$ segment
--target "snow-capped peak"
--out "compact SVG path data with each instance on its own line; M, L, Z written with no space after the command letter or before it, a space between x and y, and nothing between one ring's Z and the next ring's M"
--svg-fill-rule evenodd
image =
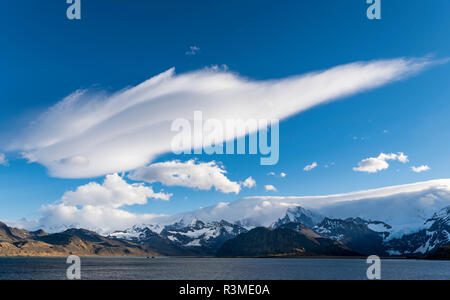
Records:
M434 214L432 218L431 218L426 221L426 225L430 226L436 222L440 222L442 224L450 225L450 206L447 207L442 209L438 212Z
M306 226L311 228L320 223L324 218L323 216L310 210L305 209L300 206L288 209L285 216L279 219L271 225L272 228L276 228L280 226L291 222L296 223L301 223Z

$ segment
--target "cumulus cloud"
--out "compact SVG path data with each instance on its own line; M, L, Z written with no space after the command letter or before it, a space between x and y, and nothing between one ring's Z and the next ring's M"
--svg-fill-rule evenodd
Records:
M102 185L96 182L92 182L79 187L74 191L70 191L65 193L62 198L62 202L66 205L75 206L97 206L119 208L128 205L133 205L137 204L142 205L147 203L147 199L150 198L162 200L170 200L171 194L159 193L155 193L152 188L139 183L131 184L128 183L117 174L107 175Z
M373 157L365 159L358 163L358 167L354 167L353 170L358 172L375 173L389 168L389 163L386 161L398 161L402 163L409 163L408 156L401 152L397 154L392 153L390 154L381 153L378 157Z
M256 182L252 177L248 177L246 180L241 183L241 186L247 188L251 189L252 188L256 186Z
M117 229L129 227L149 220L155 215L145 214L139 215L131 213L123 209L123 207L133 205L143 205L147 203L148 199L154 199L168 201L172 195L161 192L155 193L152 188L141 183L130 184L117 174L107 175L102 185L96 182L92 182L81 186L73 191L69 191L64 194L61 199L61 203L44 206L40 211L43 216L36 224L36 228L41 227L51 231L58 231L67 227L80 227L95 230L102 233Z
M8 160L7 161L6 157L4 153L0 153L0 165L7 166L9 165Z
M308 172L314 169L318 166L317 162L313 162L312 164L305 166L303 170L307 172Z
M268 175L266 176L270 176L277 177L277 174L274 172L270 172L266 174ZM282 178L284 178L288 175L286 173L282 172L278 175L278 176Z
M200 47L196 46L190 46L189 49L190 50L184 53L189 56L194 56L200 51Z
M427 165L421 165L423 166L416 167L414 166L410 168L416 173L420 173L422 172L429 171L431 168Z
M265 185L265 190L268 191L273 192L277 192L277 188L276 190L275 186L271 185Z
M202 111L205 119L217 119L223 122L228 119L283 119L318 105L381 86L404 78L420 71L433 62L425 59L394 59L354 63L335 67L324 71L274 80L257 81L244 78L232 72L220 69L205 69L176 76L173 68L138 85L109 95L105 92L76 91L50 108L21 133L9 145L8 150L19 151L31 162L42 164L48 169L51 176L65 178L85 178L133 170L148 164L158 156L171 151L171 140L179 133L170 131L172 121L181 118L193 120L194 111ZM243 133L237 133L232 136L226 136L228 140L241 137ZM193 147L200 148L203 144L197 143Z
M215 162L198 162L194 160L190 160L185 162L175 161L170 161L152 164L146 167L140 168L132 172L129 176L133 180L149 182L150 183L159 182L167 186L178 186L194 188L202 190L210 190L214 187L218 191L225 193L232 193L239 194L241 187L239 183L229 180L226 176L226 170Z
M146 214L137 214L131 213L123 209L101 206L94 206L88 205L80 207L60 204L44 206L40 211L43 216L36 222L33 225L30 229L43 229L50 232L59 232L68 228L82 228L92 230L104 234L112 232L116 230L122 230L138 224L147 224L153 220L158 215Z

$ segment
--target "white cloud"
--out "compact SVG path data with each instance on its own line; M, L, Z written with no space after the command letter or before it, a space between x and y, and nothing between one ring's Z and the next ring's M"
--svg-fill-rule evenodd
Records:
M61 201L66 205L73 206L96 206L118 208L128 205L133 205L137 204L141 205L146 204L148 198L152 198L162 200L170 200L171 194L159 193L155 193L152 188L139 183L129 184L117 174L107 175L102 185L96 182L92 182L79 187L74 191L69 191L64 194Z
M274 172L270 172L266 174L268 175L266 176L271 176L276 177L278 176L282 178L284 178L288 175L286 173L282 172L278 175Z
M216 207L216 208L221 209L219 208L224 208L228 207L229 203L227 202L219 202Z
M397 154L392 153L390 154L381 153L378 157L374 157L365 159L358 163L358 167L354 167L353 170L358 172L375 173L389 168L389 163L386 161L398 161L402 163L409 163L408 156L401 152Z
M277 192L277 188L276 190L275 186L271 185L265 185L265 189L266 191Z
M7 166L9 165L8 160L7 161L6 157L4 153L0 153L0 165Z
M409 162L408 157L408 156L403 153L402 154L401 152L396 155L391 154L390 158L388 159L392 159L396 160L395 159L402 163L407 163ZM393 157L395 158L392 158Z
M421 165L423 166L416 167L414 166L410 168L416 173L420 173L422 172L429 171L431 168L427 165Z
M202 111L205 119L215 118L221 121L228 119L283 119L306 110L312 107L381 86L404 78L423 69L432 62L426 60L406 59L394 59L368 62L361 62L335 67L325 71L275 80L257 81L243 78L234 73L223 70L205 69L176 76L171 69L136 86L110 95L106 93L94 93L84 90L76 91L49 109L44 113L10 143L8 149L21 152L26 159L46 166L51 176L65 178L86 178L133 170L146 165L160 155L170 151L172 138L178 133L171 131L171 121L181 118L192 120L195 111ZM241 137L237 135L229 138Z
M175 161L170 161L152 164L146 167L140 168L132 172L129 176L131 179L139 181L145 181L150 183L159 182L167 186L178 186L194 188L202 190L210 190L214 187L218 191L225 193L232 193L239 194L241 187L239 183L231 181L226 177L226 170L215 162L197 162L194 160L190 160L185 162Z
M122 208L126 206L135 205L142 205L146 204L149 198L168 201L172 195L161 192L155 193L152 188L140 183L130 184L118 175L114 174L107 176L101 185L96 182L92 182L79 187L74 191L69 191L65 193L61 199L61 203L43 206L40 212L43 216L35 225L35 228L43 228L50 231L58 231L62 230L66 227L74 227L95 230L101 233L108 232L117 229L122 229L151 220L155 215L145 214L139 215L128 212Z
M186 55L191 56L195 56L200 50L201 49L197 46L190 46L189 49L189 51L185 52Z
M252 177L248 177L245 181L240 184L242 185L240 186L245 187L250 189L256 186L256 182Z
M431 181L359 191L350 193L332 195L312 196L293 196L289 197L269 196L261 196L249 197L230 203L228 210L222 212L221 217L231 222L244 219L255 226L269 226L285 214L287 208L299 206L316 211L325 216L336 218L360 217L369 220L379 220L394 226L394 230L413 230L423 226L425 221L439 210L450 205L450 178ZM182 215L194 215L209 222L208 215L209 209L205 208L202 212L196 211L187 213ZM273 205L269 208L263 209L262 203L268 200ZM256 205L262 209L256 213L249 213Z
M224 64L220 65L216 65L214 64L207 68L212 70L215 71L228 71L229 69L228 65Z
M74 165L80 165L80 166L89 164L89 160L85 157L81 156L75 156L67 158L61 160L60 162L61 164Z
M44 206L40 212L44 217L40 218L31 229L43 229L50 232L59 232L68 228L82 228L96 231L103 234L118 230L122 230L136 225L149 223L157 216L150 214L134 214L122 209L102 206L94 206L88 205L80 207L61 204Z
M303 170L307 172L308 172L314 169L318 166L317 162L313 162L312 164L305 166Z

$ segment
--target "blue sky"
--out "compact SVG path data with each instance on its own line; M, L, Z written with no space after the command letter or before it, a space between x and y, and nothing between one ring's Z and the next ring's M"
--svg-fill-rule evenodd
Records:
M405 57L424 57L430 55L435 59L450 58L450 22L448 15L450 4L447 0L437 0L432 3L398 0L382 1L382 20L368 21L365 12L367 5L364 0L342 1L130 1L95 0L82 1L82 21L68 21L65 12L67 6L63 0L37 1L16 0L9 2L1 12L1 28L6 39L1 40L1 78L0 144L9 162L9 166L0 166L0 219L34 218L39 208L59 200L65 192L93 181L101 183L105 178L62 179L50 176L44 166L21 159L19 151L6 151L7 145L25 126L48 108L78 89L104 90L112 93L140 83L172 67L180 74L214 65L227 65L230 70L252 80L278 79L354 62ZM242 190L239 195L181 187L167 187L159 183L152 184L155 191L163 190L174 194L170 201L151 200L145 205L133 205L125 209L136 213L174 213L254 195L326 195L448 177L450 144L449 116L450 112L450 64L438 64L410 78L316 107L284 120L280 127L280 160L276 166L260 166L257 156L197 156L198 161L207 162L213 160L223 162L230 180L237 182L251 176L256 180L256 188ZM408 164L390 160L390 168L374 174L356 172L352 169L364 159L386 153L404 152L410 158ZM156 162L195 158L167 154L157 158ZM420 173L412 172L411 166L428 165L432 170ZM318 167L309 172L303 171L304 166L317 161ZM201 48L195 55L185 55L191 45ZM273 184L279 192L265 192L264 185ZM285 178L267 176L268 172L287 173Z

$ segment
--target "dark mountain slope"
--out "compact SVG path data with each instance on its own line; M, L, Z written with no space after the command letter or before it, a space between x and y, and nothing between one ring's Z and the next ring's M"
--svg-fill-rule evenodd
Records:
M288 223L277 229L271 229L262 227L256 228L240 235L235 238L225 242L218 252L216 256L241 256L245 257L256 256L283 255L287 255L306 256L310 255L331 256L352 256L357 254L342 244L325 237L320 236L303 225L292 223Z
M18 241L23 239L32 238L36 236L43 235L47 234L43 231L31 232L25 230L9 227L5 224L1 222L0 223L0 242L9 242Z
M0 242L0 256L66 256L70 255L87 256L155 256L159 254L148 247L125 241L121 241L107 238L90 231L81 229L69 229L62 233L50 234L46 234L42 231L30 232L23 230L12 229L3 224L1 227L2 240Z
M446 246L441 247L430 256L429 257L430 259L439 260L450 260L450 245L446 245Z

